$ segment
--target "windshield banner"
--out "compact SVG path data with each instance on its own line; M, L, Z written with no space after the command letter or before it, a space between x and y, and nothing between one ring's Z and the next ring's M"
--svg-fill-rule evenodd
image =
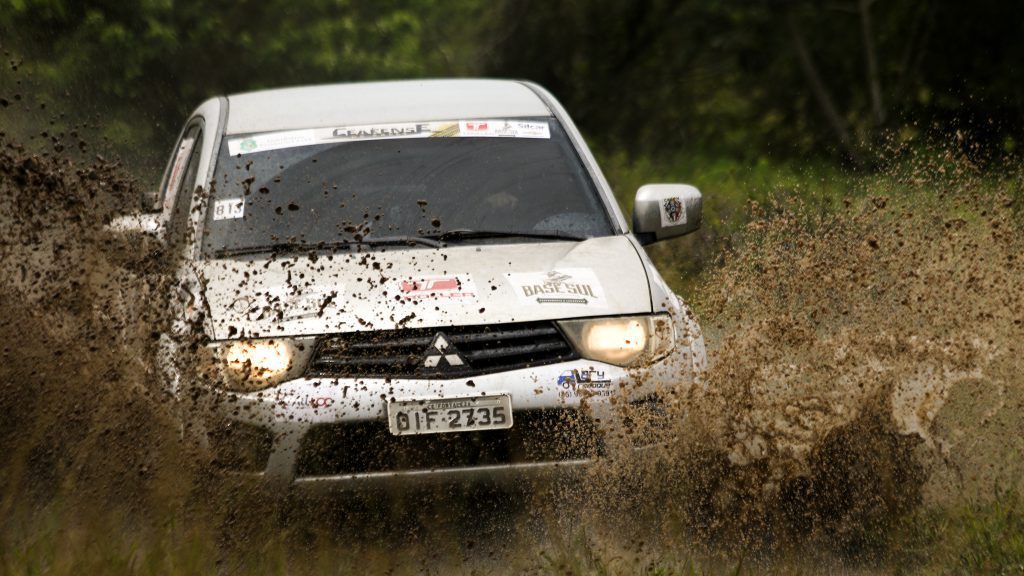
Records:
M229 154L233 156L310 145L363 140L374 140L404 138L445 137L478 137L550 139L549 125L546 120L484 119L458 121L379 124L298 130L264 133L232 139L228 141Z

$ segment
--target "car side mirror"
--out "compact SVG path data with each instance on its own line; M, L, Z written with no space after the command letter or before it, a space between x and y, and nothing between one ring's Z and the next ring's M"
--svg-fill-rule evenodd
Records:
M699 229L702 217L702 196L698 189L692 186L683 184L649 184L640 187L636 194L633 213L633 232L642 245L646 245L664 239L686 235Z

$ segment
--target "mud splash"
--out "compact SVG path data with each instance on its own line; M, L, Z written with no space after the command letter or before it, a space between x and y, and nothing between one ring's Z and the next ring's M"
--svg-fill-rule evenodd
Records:
M733 570L735 558L804 554L811 569L877 557L898 520L921 508L949 506L958 498L986 498L995 487L1014 488L1024 476L1024 360L1024 246L1021 178L982 176L956 156L938 154L868 182L836 211L789 200L755 207L738 247L708 274L694 302L708 336L712 362L702 385L668 399L674 427L666 435L635 414L640 435L654 435L663 446L641 460L612 461L594 471L586 485L491 504L491 508L531 511L490 528L404 535L405 560L391 558L381 529L379 511L369 512L363 524L319 530L298 524L279 531L277 509L230 503L239 493L210 485L205 454L181 435L178 404L162 390L155 366L156 337L166 329L165 302L173 290L159 245L130 245L102 230L112 215L132 210L139 192L122 167L106 161L74 162L62 155L34 155L0 140L0 339L0 449L7 457L0 471L4 546L25 547L25 520L69 503L117 510L86 526L127 534L146 526L143 548L192 562L185 571L217 571L226 550L259 544L283 565L314 573L344 558L343 566L408 572L455 569L628 573L706 557L708 570ZM430 523L458 508L458 494L441 494L427 507ZM239 569L276 572L250 555L230 564ZM192 524L168 537L167 522ZM193 513L215 498L214 515Z
M5 517L14 508L43 506L71 493L140 510L152 505L154 485L168 487L177 483L171 456L177 451L169 401L153 374L152 358L154 337L164 325L161 303L168 287L159 249L155 244L130 245L102 230L113 214L126 212L138 202L138 189L120 165L97 158L94 162L78 163L60 154L30 154L20 147L0 139L0 340L0 449L6 456L0 479L3 496L0 508Z
M903 171L876 179L838 211L821 211L793 199L755 207L740 248L706 278L698 302L711 347L711 367L701 388L693 390L681 405L675 467L688 489L676 494L686 504L688 522L706 537L743 551L808 539L856 555L882 546L892 524L917 507L950 506L961 500L991 498L994 488L1019 489L1022 476L1024 406L1024 269L1020 179L982 177L964 160L948 152L910 164ZM705 454L703 468L689 461L698 445Z

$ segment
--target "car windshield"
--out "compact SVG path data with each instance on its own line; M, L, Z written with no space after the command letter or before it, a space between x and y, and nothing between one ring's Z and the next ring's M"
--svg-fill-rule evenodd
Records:
M203 241L204 253L213 257L255 253L370 244L420 246L438 246L421 238L431 238L446 242L536 241L583 238L613 234L611 223L592 182L559 123L551 118L521 118L501 120L436 122L315 129L224 137L217 162Z

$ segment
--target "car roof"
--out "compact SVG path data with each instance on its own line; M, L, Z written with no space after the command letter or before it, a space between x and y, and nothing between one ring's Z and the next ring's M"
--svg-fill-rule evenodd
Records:
M545 102L528 86L518 81L481 79L433 79L338 84L295 87L228 95L228 115L225 130L226 134L236 134L334 126L344 126L399 122L547 116L553 115Z

